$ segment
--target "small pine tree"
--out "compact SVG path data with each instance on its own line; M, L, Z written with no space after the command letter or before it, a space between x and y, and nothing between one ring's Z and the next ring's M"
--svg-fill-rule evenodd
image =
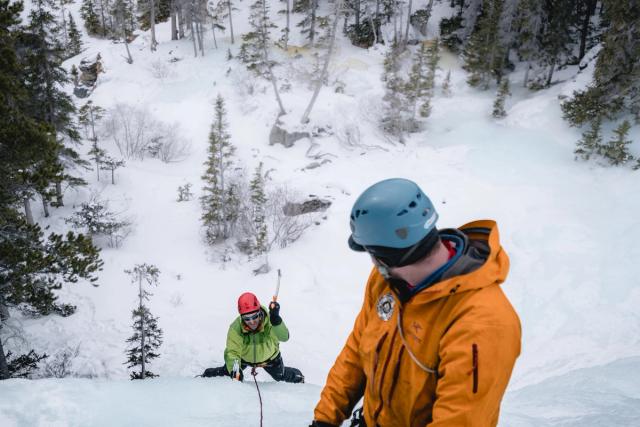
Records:
M509 79L505 77L501 82L498 89L496 98L493 105L493 110L492 114L494 118L503 118L507 115L505 107L506 98L511 95L509 84Z
M106 202L95 199L86 203L82 203L80 209L74 213L71 217L65 219L65 223L71 224L72 228L85 230L87 234L90 238L101 235L109 237L111 246L118 246L121 238L121 231L126 229L131 224L127 221L118 219L118 215L110 211Z
M576 159L580 158L583 160L588 160L595 153L602 152L601 120L597 118L591 122L591 129L583 133L581 138L577 143L574 152Z
M82 45L81 34L76 24L72 14L69 12L69 18L68 43L66 49L68 57L76 56L82 52Z
M227 130L226 111L224 100L221 95L217 96L215 107L215 117L210 130L209 139L208 157L205 163L206 169L202 178L204 182L203 194L200 200L203 211L201 219L206 230L206 239L209 244L213 244L230 237L237 213L237 202L230 196L231 186L231 173L235 148L230 141L231 137Z
M190 183L186 183L185 185L181 186L178 187L178 195L177 200L178 202L187 201L191 200L193 198L193 194L191 191L192 184Z
M147 286L157 286L160 272L156 266L145 264L137 264L133 269L124 271L131 277L132 284L138 284L138 307L132 311L132 317L134 321L132 327L134 331L133 335L125 341L130 345L126 352L128 357L125 363L128 368L133 368L140 367L140 371L131 372L130 376L131 380L157 377L158 375L148 370L146 366L160 355L156 352L162 343L163 330L158 327L157 318L152 315L149 309L145 304L149 299L152 294L144 288L145 282Z
M626 138L631 127L630 121L625 120L613 132L617 135L607 143L603 148L603 154L609 161L613 165L618 165L626 163L628 161L633 160L633 156L628 152L628 146L633 142Z
M267 201L265 191L265 179L262 170L263 166L262 162L260 162L250 183L251 220L253 225L253 232L251 249L254 254L258 256L267 252L268 248L268 235L265 210Z
M99 167L103 170L111 171L111 181L112 185L115 185L115 170L121 167L125 167L125 161L121 159L117 160L113 158L108 155L104 155L100 160L101 166Z
M451 70L449 70L442 85L442 95L446 97L451 97L452 95L451 82Z

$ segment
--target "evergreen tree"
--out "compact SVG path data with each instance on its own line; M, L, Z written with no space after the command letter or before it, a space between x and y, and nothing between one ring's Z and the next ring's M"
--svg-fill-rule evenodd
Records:
M447 74L443 82L442 87L442 95L446 97L451 97L452 95L451 82L451 70L448 70Z
M67 54L68 57L76 56L82 52L82 45L81 34L78 29L71 13L69 13L68 35Z
M8 307L18 308L23 312L33 316L39 316L54 313L64 316L69 316L76 310L75 306L58 302L56 293L64 284L75 283L82 277L95 285L97 279L96 272L102 268L102 262L99 257L99 250L92 245L90 239L69 232L65 237L51 232L45 240L44 234L38 225L30 225L16 212L6 205L0 205L0 281L0 334L2 333L3 325L9 315ZM0 379L9 377L7 357L1 345L2 339L0 335Z
M94 103L90 100L78 110L78 122L85 127L85 134L89 127L91 131L89 139L92 143L92 147L89 154L96 165L97 180L99 181L100 177L99 172L102 160L106 155L105 151L99 147L97 134L95 128L97 123L104 117L105 111L102 107L92 104Z
M495 118L504 118L507 114L504 107L505 107L506 98L511 95L509 84L509 79L505 77L500 83L495 101L494 100L492 115Z
M399 60L400 50L399 46L394 43L387 52L384 62L384 73L382 79L385 83L385 94L383 98L383 116L381 121L381 125L384 132L391 136L398 138L399 142L404 142L404 132L410 129L412 119L410 102L407 102L404 89L405 84L400 74Z
M618 165L623 164L633 159L633 156L629 153L628 146L633 142L627 138L631 125L629 121L625 120L614 130L616 136L612 139L604 146L602 151L604 156L607 158L612 165Z
M472 87L479 87L485 90L489 88L491 78L495 78L497 82L502 76L504 67L505 49L500 39L499 26L504 4L504 0L489 0L483 3L482 12L474 30L465 46L463 55L465 63L463 67L469 74L467 81Z
M588 160L595 153L602 153L603 149L601 131L601 120L598 118L591 122L591 129L583 133L581 138L576 145L576 149L574 151L576 158L580 158L583 160Z
M13 213L12 207L19 203L23 203L27 222L33 224L30 206L30 200L34 193L45 191L57 171L55 167L58 144L53 136L49 125L33 117L29 95L24 79L23 69L16 52L22 48L26 35L20 25L20 13L22 9L22 3L9 4L9 0L1 0L0 5L0 51L2 59L0 63L0 206L5 206Z
M543 3L537 0L521 0L518 5L516 21L515 22L517 30L516 42L518 57L527 64L523 82L523 86L527 87L529 80L530 71L535 63L539 60L540 56L541 48L539 40L539 36L542 26L543 14L542 5Z
M100 18L97 12L96 0L82 0L82 5L80 9L80 14L84 21L84 25L86 30L88 34L93 36L100 35L104 35L104 29L100 22Z
M58 207L63 204L62 191L62 182L67 182L70 186L85 185L84 180L70 175L69 170L79 167L86 167L87 162L83 160L71 145L79 143L79 135L72 117L75 112L75 107L69 95L61 90L60 86L68 82L66 71L61 67L63 49L59 42L59 29L51 12L56 8L46 0L36 0L34 7L29 15L29 21L23 41L26 52L23 58L24 78L29 96L31 113L36 120L46 123L54 130L54 135L58 143L56 159L46 167L53 175L50 183L55 185L55 191L47 188L39 191L46 203L54 193Z
M113 158L107 154L105 154L101 157L100 164L101 164L100 168L103 170L110 171L111 175L111 181L112 185L115 185L115 170L121 167L125 167L125 161L121 159L119 160Z
M96 199L89 202L81 204L80 209L64 221L70 224L73 228L84 230L90 238L101 235L109 237L111 246L118 246L120 237L119 232L129 226L129 222L125 220L120 220L115 213L109 210L107 203Z
M153 295L145 289L145 286L157 286L160 272L156 266L145 264L137 264L130 270L125 270L126 273L130 275L132 283L138 285L138 306L132 313L134 334L125 341L130 345L126 353L128 357L125 363L128 368L133 368L140 367L140 371L135 371L130 374L131 379L143 379L157 377L157 375L147 369L147 365L153 360L160 356L157 351L162 343L163 330L158 327L157 318L152 315L149 309L144 303Z
M242 36L242 43L238 57L246 64L247 68L264 77L268 77L270 70L274 63L270 61L267 55L267 51L270 47L270 29L275 27L269 16L269 8L266 0L256 0L250 7L249 23L252 30Z
M428 46L422 43L414 55L413 62L409 78L405 86L405 95L412 106L412 118L415 118L416 110L422 118L430 117L431 109L431 100L434 94L435 75L439 58L439 41L437 38L433 43Z
M215 114L209 136L208 158L205 163L206 169L202 178L204 182L203 194L200 200L203 209L202 220L205 228L207 243L212 244L229 238L237 217L238 203L235 189L232 184L231 174L234 161L235 148L231 143L226 116L226 110L224 100L221 95L217 96L215 107Z
M262 171L263 166L262 162L260 162L250 183L250 212L253 231L253 236L251 236L251 245L252 253L257 256L264 254L268 251L268 233L266 221L266 204L267 200L265 190L265 178Z
M560 66L565 64L568 60L573 50L572 35L572 24L575 18L574 11L575 11L574 0L553 0L555 1L544 2L544 8L545 18L542 20L543 26L540 37L540 55L539 62L545 72L538 81L533 83L530 87L534 89L550 86L555 70Z
M574 92L573 98L562 105L564 116L572 125L579 126L598 117L615 118L621 113L629 112L635 115L636 120L640 119L640 58L640 7L636 0L604 0L605 12L605 18L609 23L609 27L605 32L603 46L596 63L593 82L586 90Z

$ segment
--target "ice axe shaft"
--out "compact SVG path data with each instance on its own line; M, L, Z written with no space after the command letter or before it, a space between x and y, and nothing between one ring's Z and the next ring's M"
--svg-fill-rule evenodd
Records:
M273 296L273 297L272 301L275 302L277 301L279 293L281 276L281 271L279 268L277 271L278 275L277 280L277 285L275 293Z

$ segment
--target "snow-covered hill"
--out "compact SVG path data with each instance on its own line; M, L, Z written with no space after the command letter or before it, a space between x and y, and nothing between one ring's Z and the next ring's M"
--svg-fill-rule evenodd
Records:
M363 51L340 39L329 77L311 116L311 125L331 130L330 135L300 141L292 148L267 144L278 110L268 81L254 79L239 62L226 60L227 48L237 55L239 45L218 34L218 50L209 39L204 57L194 58L190 40L170 41L168 24L158 25L159 50L150 53L148 33L142 33L131 45L134 64L125 63L123 45L104 40L85 39L87 58L100 53L106 69L90 99L107 110L123 103L143 109L165 123L177 123L180 135L190 143L190 154L183 161L167 164L157 160L131 161L117 172L116 186L86 171L89 187L66 191L66 206L38 221L58 231L68 228L63 219L94 194L110 201L110 207L131 219L135 227L120 248L103 247L104 268L97 289L81 283L61 290L61 300L79 305L76 315L66 318L25 319L16 314L12 322L23 331L25 340L10 343L16 350L33 348L53 356L67 348L80 348L72 367L76 375L95 378L34 381L14 380L0 382L0 418L10 426L89 425L257 425L256 396L253 384L186 379L222 362L227 327L235 316L237 295L250 290L267 302L275 289L277 268L282 270L281 313L291 332L291 340L281 346L285 363L303 370L307 385L264 384L265 426L294 426L310 421L320 388L349 331L360 305L370 261L347 248L349 210L358 193L377 180L397 176L415 179L432 199L440 215L439 228L455 227L476 219L497 219L504 247L512 260L511 274L503 287L522 319L523 347L503 408L502 425L599 425L584 416L623 411L615 425L638 425L638 414L629 410L640 397L640 386L623 373L640 371L640 269L640 172L573 161L573 148L581 133L563 122L557 98L588 82L589 68L575 78L575 68L557 74L562 80L548 90L532 93L520 90L514 74L514 95L507 103L509 117L497 122L489 116L494 93L469 89L457 58L445 54L437 80L452 69L453 97L436 96L426 128L402 145L386 140L377 127L383 92L381 79L384 45ZM255 276L251 271L261 264L236 252L223 264L218 251L203 244L198 199L215 97L220 93L227 102L232 140L248 173L263 161L273 185L286 185L302 197L313 194L333 201L325 215L290 247L274 250L269 256L272 273ZM143 382L128 382L124 351L137 291L123 271L142 261L156 265L162 273L150 305L164 331L164 343L152 368L162 378ZM274 49L281 64L275 74L291 83L291 90L282 94L290 124L299 120L312 93L306 78L314 61L308 53L292 56ZM595 409L581 400L597 387L584 379L599 371L600 384L607 384L607 372L624 383L613 397ZM196 196L191 202L176 202L177 186L192 183ZM114 157L119 151L107 137L100 142ZM331 161L311 169L312 154ZM552 396L567 396L566 405L552 403ZM79 63L79 57L67 61L66 67Z

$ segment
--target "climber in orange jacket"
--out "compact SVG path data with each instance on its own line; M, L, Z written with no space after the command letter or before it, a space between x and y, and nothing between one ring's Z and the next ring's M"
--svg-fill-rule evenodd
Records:
M350 248L370 254L374 266L368 280L363 306L356 319L353 330L330 372L315 411L312 426L321 427L339 426L349 417L357 402L364 396L361 426L382 427L495 426L498 422L500 404L520 350L521 330L519 318L501 288L509 269L509 258L501 246L496 222L488 220L471 222L457 229L436 230L438 216L430 200L414 182L403 179L389 179L374 184L357 199L351 213Z

